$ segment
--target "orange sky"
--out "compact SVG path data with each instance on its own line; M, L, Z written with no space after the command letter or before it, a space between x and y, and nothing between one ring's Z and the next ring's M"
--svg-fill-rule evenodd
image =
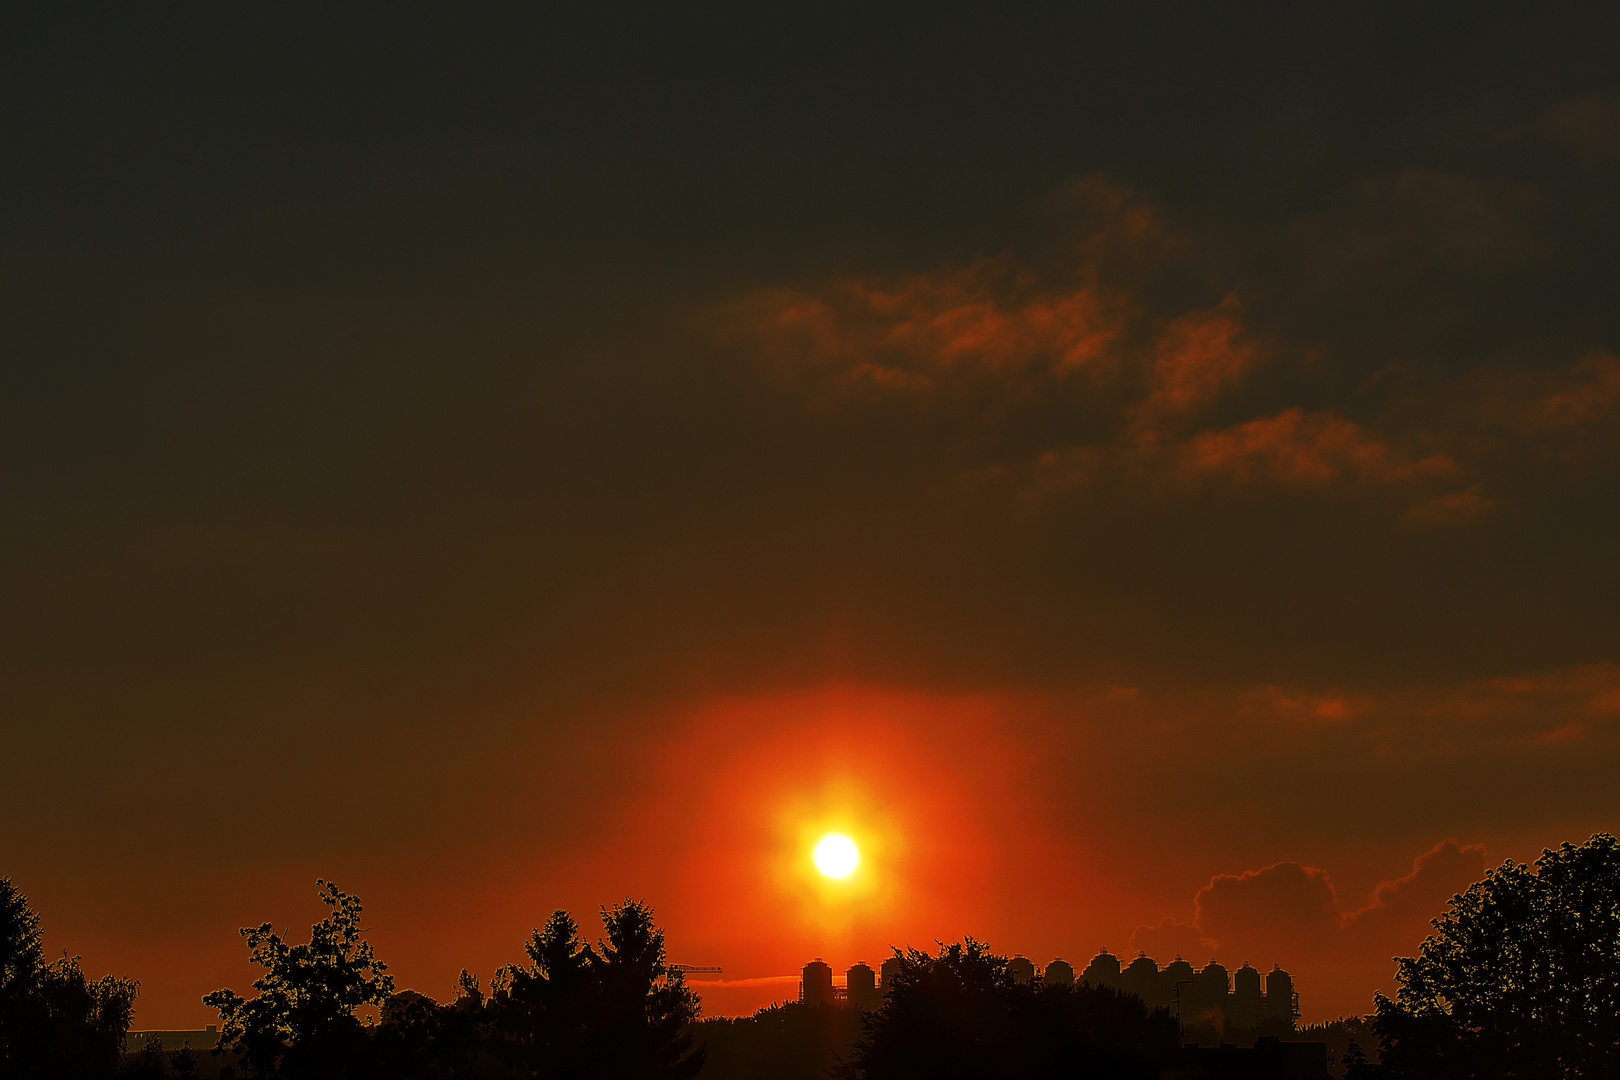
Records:
M742 696L671 713L621 760L622 745L526 747L490 778L503 794L437 835L408 832L375 844L282 855L275 872L224 883L196 873L209 862L201 843L109 857L97 871L107 890L34 889L55 946L68 945L114 970L138 972L146 984L140 1024L184 1027L207 1019L195 999L221 982L242 985L251 977L233 927L267 919L298 929L318 916L309 874L332 873L366 899L377 945L403 985L444 996L462 965L483 976L517 957L523 936L556 905L590 924L596 905L632 895L654 903L675 962L724 966L725 976L699 985L711 1013L736 1013L796 994L796 970L814 955L842 967L881 960L891 945L924 947L972 933L1009 952L1082 964L1099 948L1292 969L1309 1020L1364 1010L1373 989L1391 990L1389 956L1410 952L1445 899L1503 857L1534 855L1533 843L1501 825L1464 835L1462 847L1443 833L1367 844L1355 822L1386 796L1310 769L1325 756L1380 787L1406 770L1360 773L1396 756L1447 759L1446 748L1391 747L1347 730L1335 704L1309 706L1277 693L1231 705L1252 746L1228 756L1237 768L1216 774L1186 725L1217 723L1217 703L1160 699L1115 686L1065 698L885 692L842 683L803 693ZM1520 769L1530 754L1567 762L1580 749L1520 732L1566 726L1536 699L1497 753L1496 769ZM848 881L829 881L814 870L813 845L830 831L856 838L863 862ZM1620 677L1606 670L1570 679L1580 688L1562 709L1608 717ZM573 818L554 818L556 791L577 768L589 779L568 791ZM177 884L184 885L186 904L141 910ZM1510 699L1534 688L1502 687L1475 692ZM155 936L129 932L140 923L173 929ZM601 785L603 758L623 773ZM1364 702L1359 709L1395 712L1396 704Z
M270 920L297 933L319 916L318 876L361 895L379 952L404 985L443 998L464 966L487 981L557 906L581 918L627 895L653 904L676 962L724 967L701 990L724 1013L792 994L806 959L848 964L972 933L1000 950L1083 965L1099 947L1293 970L1307 1019L1365 1011L1450 895L1493 865L1620 825L1620 525L1619 86L1610 28L1571 19L1409 13L1398 35L1373 14L1296 6L1260 18L1193 4L1166 14L1089 7L1001 16L880 10L850 20L761 7L619 13L330 12L317 29L280 10L10 14L0 72L0 356L0 865L42 912L49 946L142 982L138 1026L203 1025L202 994L252 981L236 928ZM816 876L809 851L831 829L856 838L864 861L847 883Z

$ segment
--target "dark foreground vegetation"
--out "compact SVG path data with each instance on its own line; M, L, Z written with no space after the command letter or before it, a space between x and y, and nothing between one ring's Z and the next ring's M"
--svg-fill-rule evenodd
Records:
M1136 996L1110 988L1015 981L1006 958L992 954L983 944L970 939L930 955L915 951L898 953L881 1006L872 1013L826 1005L792 1004L765 1009L749 1018L703 1021L699 1033L709 1057L704 1080L813 1080L817 1078L1030 1077L1090 1076L1156 1078L1178 1058L1177 1024L1164 1009L1149 1010Z
M77 959L64 957L50 963L45 960L39 918L8 879L0 879L0 1077L97 1077L109 1075L117 1065L139 988L135 981L108 976L93 982L84 975Z
M1006 961L972 938L930 954L898 951L879 1007L869 1012L825 1006L782 1005L743 1019L699 1020L697 999L665 961L663 936L645 905L630 900L602 911L603 937L589 945L568 913L558 911L525 943L526 961L498 970L487 991L466 971L448 1004L396 987L362 933L360 900L322 881L328 913L302 945L286 941L266 925L241 931L262 974L250 998L222 989L204 1000L220 1013L220 1054L126 1043L138 984L111 976L91 981L74 958L45 959L38 918L9 880L0 879L0 1080L169 1080L204 1075L322 1080L439 1080L486 1077L712 1080L1052 1078L1199 1080L1323 1077L1326 1071L1288 1045L1262 1039L1255 1049L1183 1050L1173 1016L1117 989L1014 981ZM1416 956L1399 959L1397 998L1377 997L1373 1015L1304 1030L1295 1036L1329 1044L1345 1080L1615 1080L1620 1077L1620 844L1602 833L1583 844L1546 851L1533 867L1507 862L1453 900Z
M904 954L881 1007L868 1016L851 1062L839 1072L852 1080L890 1080L931 1077L1156 1077L1176 1060L1177 1025L1165 1009L1149 1010L1136 996L1108 988L1014 981L1006 961L972 940L942 948L934 958L915 951Z

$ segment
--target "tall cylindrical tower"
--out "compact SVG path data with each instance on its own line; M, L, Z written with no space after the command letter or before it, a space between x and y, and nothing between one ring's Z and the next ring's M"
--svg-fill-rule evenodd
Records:
M820 959L816 958L804 966L802 973L800 1001L808 1005L824 1004L829 1006L834 1003L833 974L831 967Z

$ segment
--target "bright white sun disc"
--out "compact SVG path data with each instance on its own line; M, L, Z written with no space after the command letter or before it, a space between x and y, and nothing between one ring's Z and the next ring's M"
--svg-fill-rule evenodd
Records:
M830 877L837 878L847 877L856 867L859 861L859 853L853 841L846 836L834 834L823 838L816 848L814 856L816 864L822 873Z

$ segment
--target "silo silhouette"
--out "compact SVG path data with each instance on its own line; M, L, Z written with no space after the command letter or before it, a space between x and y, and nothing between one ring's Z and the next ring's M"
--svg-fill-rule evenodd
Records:
M1274 966L1273 970L1266 975L1265 1016L1270 1019L1283 1021L1292 1029L1298 1018L1297 998L1291 976L1279 966Z
M1121 988L1134 994L1150 1007L1162 1004L1159 992L1159 970L1155 961L1144 953L1135 958L1121 975Z
M1103 948L1082 973L1081 979L1094 987L1105 987L1118 988L1121 984L1121 967L1118 959Z
M878 1008L879 1000L875 971L862 961L847 969L846 978L846 995L849 1007L869 1011Z
M811 1005L821 1004L832 1005L835 1000L832 969L818 957L803 967L800 999L804 1004Z
M1246 1029L1252 1029L1257 1027L1264 1012L1264 998L1262 976L1252 965L1246 963L1233 974L1233 994L1231 1021L1234 1026Z
M882 962L880 969L881 975L880 990L885 993L890 989L891 981L901 967L901 961L896 957L892 956Z

